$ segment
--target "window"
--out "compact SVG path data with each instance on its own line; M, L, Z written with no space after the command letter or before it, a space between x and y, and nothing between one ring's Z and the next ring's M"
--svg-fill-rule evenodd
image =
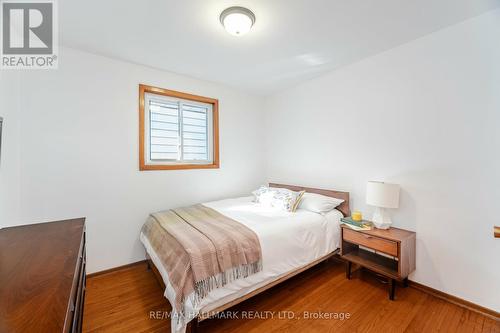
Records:
M140 85L139 89L140 97L140 170L194 169L199 168L219 168L218 137L218 100L144 85Z

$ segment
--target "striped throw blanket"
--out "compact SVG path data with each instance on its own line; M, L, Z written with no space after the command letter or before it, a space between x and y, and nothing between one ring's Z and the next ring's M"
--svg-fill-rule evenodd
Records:
M194 291L196 304L212 290L223 286L236 279L243 278L262 270L262 257L260 244L257 235L247 227L240 223L231 219L208 207L199 204L192 206L164 211L152 214L143 227L142 231L159 257L168 273L170 282L176 293L176 304L172 305L179 314L183 314L185 298Z

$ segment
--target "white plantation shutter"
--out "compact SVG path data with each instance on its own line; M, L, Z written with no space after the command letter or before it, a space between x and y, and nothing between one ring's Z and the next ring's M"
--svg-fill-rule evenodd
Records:
M178 160L180 157L180 138L179 107L178 103L170 103L167 101L155 99L149 99L150 129L150 160Z
M208 160L209 151L208 150L208 108L205 106L182 104L182 142L183 160Z
M212 142L211 138L212 130L212 105L157 95L147 93L145 105L148 117L149 137L148 147L149 151L148 158L150 162L165 162L180 163L184 162L193 163L211 163Z

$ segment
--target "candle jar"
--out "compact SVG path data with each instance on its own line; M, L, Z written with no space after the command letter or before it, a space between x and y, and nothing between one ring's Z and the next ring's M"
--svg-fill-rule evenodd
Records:
M358 222L362 221L362 213L358 211L356 211L352 213L352 217L353 221L357 221Z

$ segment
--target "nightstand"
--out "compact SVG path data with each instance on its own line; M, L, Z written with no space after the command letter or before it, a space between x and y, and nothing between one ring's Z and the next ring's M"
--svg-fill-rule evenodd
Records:
M352 262L388 278L389 284L389 299L394 300L396 281L402 281L406 287L408 275L415 270L416 238L416 233L402 229L396 228L392 228L385 230L379 229L375 229L367 231L357 231L352 229L345 225L341 225L341 257L347 261L346 268L346 278L351 279L351 270Z

